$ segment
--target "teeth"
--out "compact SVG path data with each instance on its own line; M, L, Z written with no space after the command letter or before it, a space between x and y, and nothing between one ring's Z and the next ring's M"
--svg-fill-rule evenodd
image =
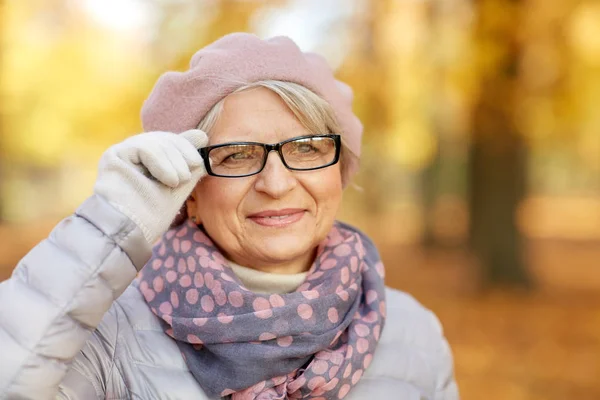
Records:
M277 220L283 219L289 217L289 215L284 215L280 216L271 216L266 218L275 219L279 219Z

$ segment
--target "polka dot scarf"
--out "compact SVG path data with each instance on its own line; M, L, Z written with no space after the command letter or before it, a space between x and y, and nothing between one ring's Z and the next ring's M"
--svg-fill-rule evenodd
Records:
M376 249L366 236L348 225L336 223L324 242L319 245L316 260L309 271L305 282L293 293L265 295L253 293L243 286L219 251L202 229L189 221L167 232L153 250L153 256L138 276L137 285L154 313L164 321L166 333L175 339L191 372L209 397L229 396L233 400L317 399L342 399L356 385L371 361L385 322L384 269Z

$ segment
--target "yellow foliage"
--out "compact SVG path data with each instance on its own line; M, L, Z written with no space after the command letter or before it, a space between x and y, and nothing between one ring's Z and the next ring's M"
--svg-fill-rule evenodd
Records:
M600 65L600 4L596 2L582 2L576 9L570 19L568 30L571 45L576 55L588 63L596 66Z
M433 134L431 129L425 121L414 119L406 119L400 123L386 136L385 147L387 158L398 165L411 171L420 172L429 165L437 154L437 148L438 142L437 137Z

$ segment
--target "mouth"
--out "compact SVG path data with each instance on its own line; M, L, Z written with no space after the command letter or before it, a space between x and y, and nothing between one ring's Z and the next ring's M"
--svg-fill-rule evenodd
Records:
M274 210L269 210L260 212L248 216L248 219L261 226L270 227L286 227L300 221L304 216L307 210L303 209L290 209Z

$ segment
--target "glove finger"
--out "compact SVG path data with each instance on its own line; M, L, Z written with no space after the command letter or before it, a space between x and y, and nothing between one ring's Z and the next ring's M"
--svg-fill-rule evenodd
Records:
M201 130L197 129L193 129L181 133L179 136L184 138L190 142L194 146L195 150L206 146L208 142L208 138L205 132Z
M176 145L175 140L168 140L161 143L161 147L164 152L167 159L171 164L176 172L179 180L179 184L189 181L191 179L191 175L190 168L178 146Z
M143 165L148 171L153 178L165 185L171 187L175 187L179 185L179 177L177 172L171 162L169 161L168 156L160 145L156 143L149 143L139 149L139 154L140 160Z
M203 165L203 160L197 148L192 145L190 141L183 137L181 137L182 134L176 136L173 141L174 145L178 148L187 164L191 170L199 166Z

